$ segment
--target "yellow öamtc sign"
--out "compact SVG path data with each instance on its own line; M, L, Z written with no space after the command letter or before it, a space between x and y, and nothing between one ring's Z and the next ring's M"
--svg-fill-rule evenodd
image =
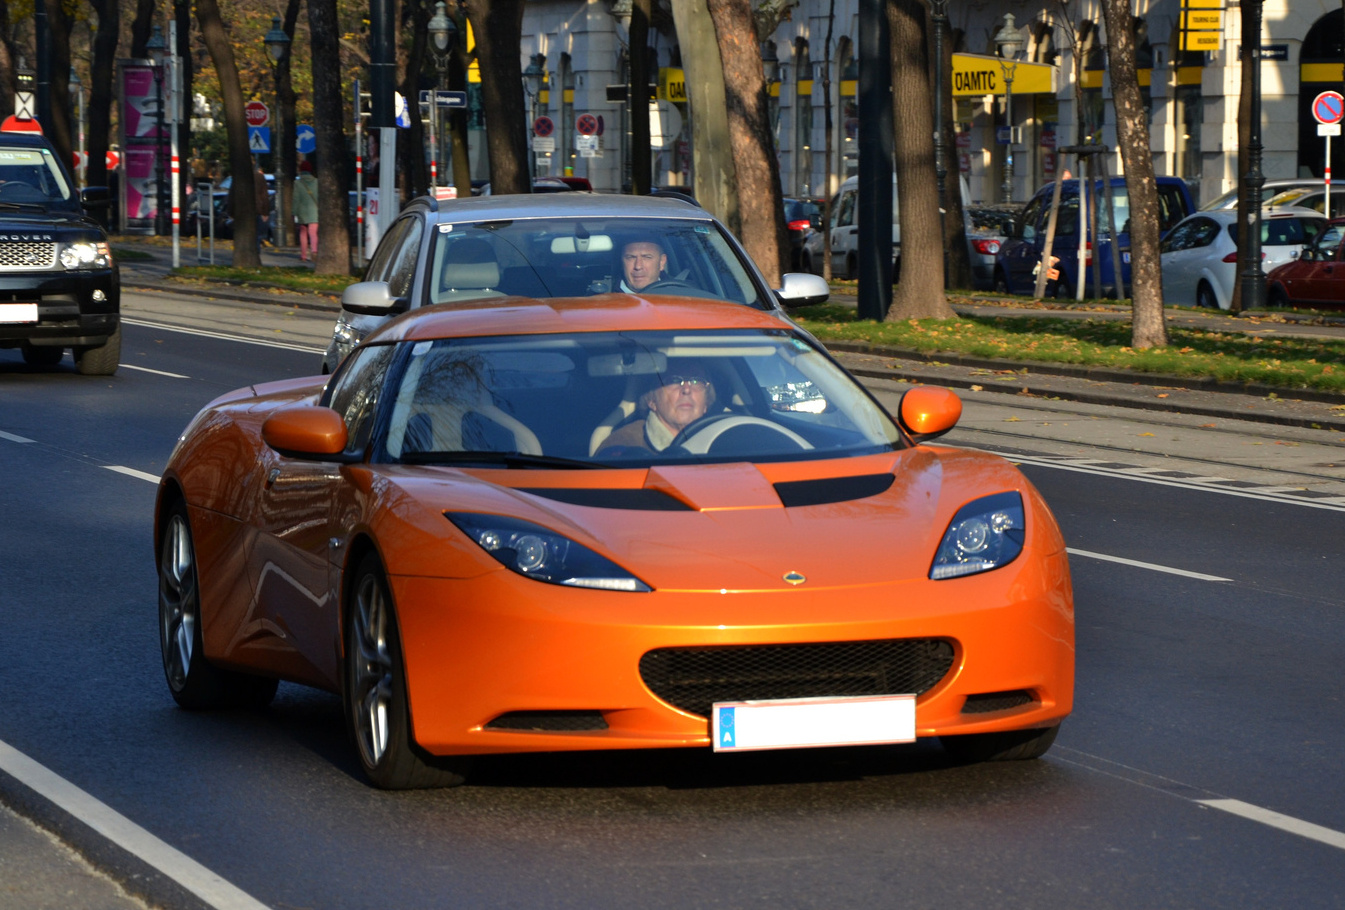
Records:
M1057 68L1050 65L1023 61L1008 61L994 56L956 53L952 55L952 92L954 96L1001 95L1006 94L1006 80L1011 77L1013 94L1055 93L1058 89Z

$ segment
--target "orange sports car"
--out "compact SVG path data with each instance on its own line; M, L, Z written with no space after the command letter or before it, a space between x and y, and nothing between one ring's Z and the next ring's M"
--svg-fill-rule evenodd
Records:
M934 736L960 760L1034 758L1047 751L1072 704L1074 649L1072 591L1064 541L1041 495L1009 462L987 454L926 444L955 425L962 405L947 389L913 387L892 416L814 341L777 315L729 303L610 294L578 299L507 298L415 310L373 332L331 376L250 386L210 402L187 426L162 477L156 509L162 655L171 694L185 708L268 703L280 678L340 693L362 765L374 784L388 789L462 782L472 756L486 753L686 747L731 751L906 742Z

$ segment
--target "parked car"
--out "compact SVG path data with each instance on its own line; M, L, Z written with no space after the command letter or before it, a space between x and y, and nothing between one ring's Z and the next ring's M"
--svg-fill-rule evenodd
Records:
M986 290L993 288L996 256L1011 230L1015 216L1021 211L1021 205L1010 203L968 205L964 209L967 223L968 249L975 289Z
M1305 248L1296 259L1271 270L1267 276L1267 302L1270 306L1345 307L1345 219L1332 219L1312 245Z
M1331 194L1331 213L1326 213L1326 190L1319 182L1315 188L1298 187L1281 192L1273 196L1264 203L1264 209L1268 210L1292 207L1310 209L1331 217L1345 217L1345 187L1337 186Z
M1238 215L1236 208L1194 213L1175 226L1160 245L1164 303L1229 310L1237 279L1238 244ZM1261 245L1263 268L1267 272L1284 263L1292 261L1327 228L1328 222L1324 216L1307 209L1273 211L1267 208L1261 219Z
M1302 188L1307 189L1322 188L1322 179L1306 178L1279 178L1265 181L1260 193L1263 205L1273 197L1288 190ZM1237 209L1240 188L1236 186L1215 199L1201 206L1200 211L1211 211L1223 209Z
M394 789L461 784L474 754L682 748L719 752L930 742L960 761L1036 759L1048 750L1072 707L1075 656L1073 600L1065 541L1044 499L1012 463L993 454L925 444L954 427L962 402L946 388L913 387L891 415L815 341L771 312L724 301L677 299L662 304L613 294L599 299L480 301L410 312L371 335L333 375L258 384L219 396L189 423L163 472L154 513L159 635L167 689L186 710L270 703L281 679L336 693L359 767L373 786ZM640 405L669 390L701 413L660 445L640 431L660 414ZM599 234L572 221L567 234L513 233L508 239L564 248ZM818 390L821 407L799 409L779 400L776 389L802 385ZM649 445L603 444L632 428Z
M811 198L785 197L783 215L790 246L789 268L794 271L813 272L804 247L808 237L820 229L824 200Z
M1035 293L1036 271L1043 255L1054 183L1040 188L1015 219L1011 233L998 252L994 276L996 289L1004 292L1029 295ZM1130 209L1128 191L1123 177L1113 177L1110 182L1110 192L1117 230L1122 272L1119 290L1112 261L1110 232L1105 207L1099 211L1097 239L1085 234L1085 293L1090 295L1094 268L1098 270L1104 296L1126 296L1129 292L1129 270L1130 248L1129 225ZM1079 180L1064 180L1053 244L1053 254L1059 277L1048 283L1046 294L1055 297L1071 297L1075 295L1080 240L1079 211ZM1195 209L1186 181L1175 177L1161 176L1157 178L1159 231L1161 237ZM1089 196L1089 207L1102 196L1103 183L1098 180Z
M554 194L483 196L442 203L427 196L413 201L400 214L374 251L362 281L347 288L322 369L330 373L359 340L394 313L438 303L509 297L551 298L621 293L622 287L621 253L625 244L640 240L659 242L666 258L659 287L641 293L654 300L673 295L725 300L774 313L784 321L783 306L823 302L829 293L826 283L812 275L786 273L779 289L772 290L745 252L723 225L697 205L676 197L615 195L567 192Z

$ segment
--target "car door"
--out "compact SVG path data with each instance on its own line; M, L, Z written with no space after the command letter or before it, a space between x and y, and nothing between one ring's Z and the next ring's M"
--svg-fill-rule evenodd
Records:
M1343 238L1340 226L1332 225L1318 239L1311 259L1304 259L1301 255L1298 261L1287 267L1283 282L1286 292L1291 300L1308 304L1345 299L1345 264L1340 259Z
M854 278L849 267L857 250L857 227L855 217L857 192L853 189L847 189L841 193L835 210L831 232L831 250L833 274Z
M1044 240L1041 236L1046 197L1039 195L1026 205L1016 220L1013 239L1007 246L1004 257L1004 267L1009 290L1014 293L1032 293L1035 289L1035 271L1040 258Z
M1213 239L1209 238L1202 247L1199 240L1207 225L1214 225L1216 236L1218 227L1209 217L1199 215L1177 225L1160 244L1160 257L1164 298L1166 304L1194 305L1197 281L1199 277L1201 262Z
M247 563L256 591L255 626L273 636L290 656L284 667L286 675L323 688L339 684L333 657L336 653L339 612L338 572L344 537L333 532L334 512L345 482L342 464L284 456L266 447L260 457L264 480L254 520L258 530ZM371 434L378 399L395 347L382 345L355 350L334 378L330 404L346 421L348 436L347 453L361 453Z

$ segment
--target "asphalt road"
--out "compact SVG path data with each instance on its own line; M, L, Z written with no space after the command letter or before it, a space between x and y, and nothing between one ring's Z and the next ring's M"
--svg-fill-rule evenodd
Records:
M362 782L333 696L284 684L269 711L192 714L174 707L159 662L151 520L155 479L190 414L216 394L250 382L313 373L330 318L273 308L206 306L183 299L128 295L122 372L106 380L26 370L16 352L0 351L0 543L3 547L0 743L43 766L128 824L96 833L77 818L92 802L59 812L0 772L0 797L54 830L130 891L167 906L364 908L469 907L1340 907L1345 900L1345 791L1338 782L1345 737L1339 664L1345 633L1340 563L1345 554L1345 480L1337 433L1163 417L969 392L964 423L945 441L999 450L1015 458L1053 506L1071 548L1078 622L1077 704L1052 752L1038 762L962 767L948 765L938 745L723 756L680 752L499 758L481 763L475 780L459 790L386 794ZM145 843L170 848L157 871L134 855ZM189 898L178 881L214 882L212 901ZM898 394L899 384L874 382L881 396Z

